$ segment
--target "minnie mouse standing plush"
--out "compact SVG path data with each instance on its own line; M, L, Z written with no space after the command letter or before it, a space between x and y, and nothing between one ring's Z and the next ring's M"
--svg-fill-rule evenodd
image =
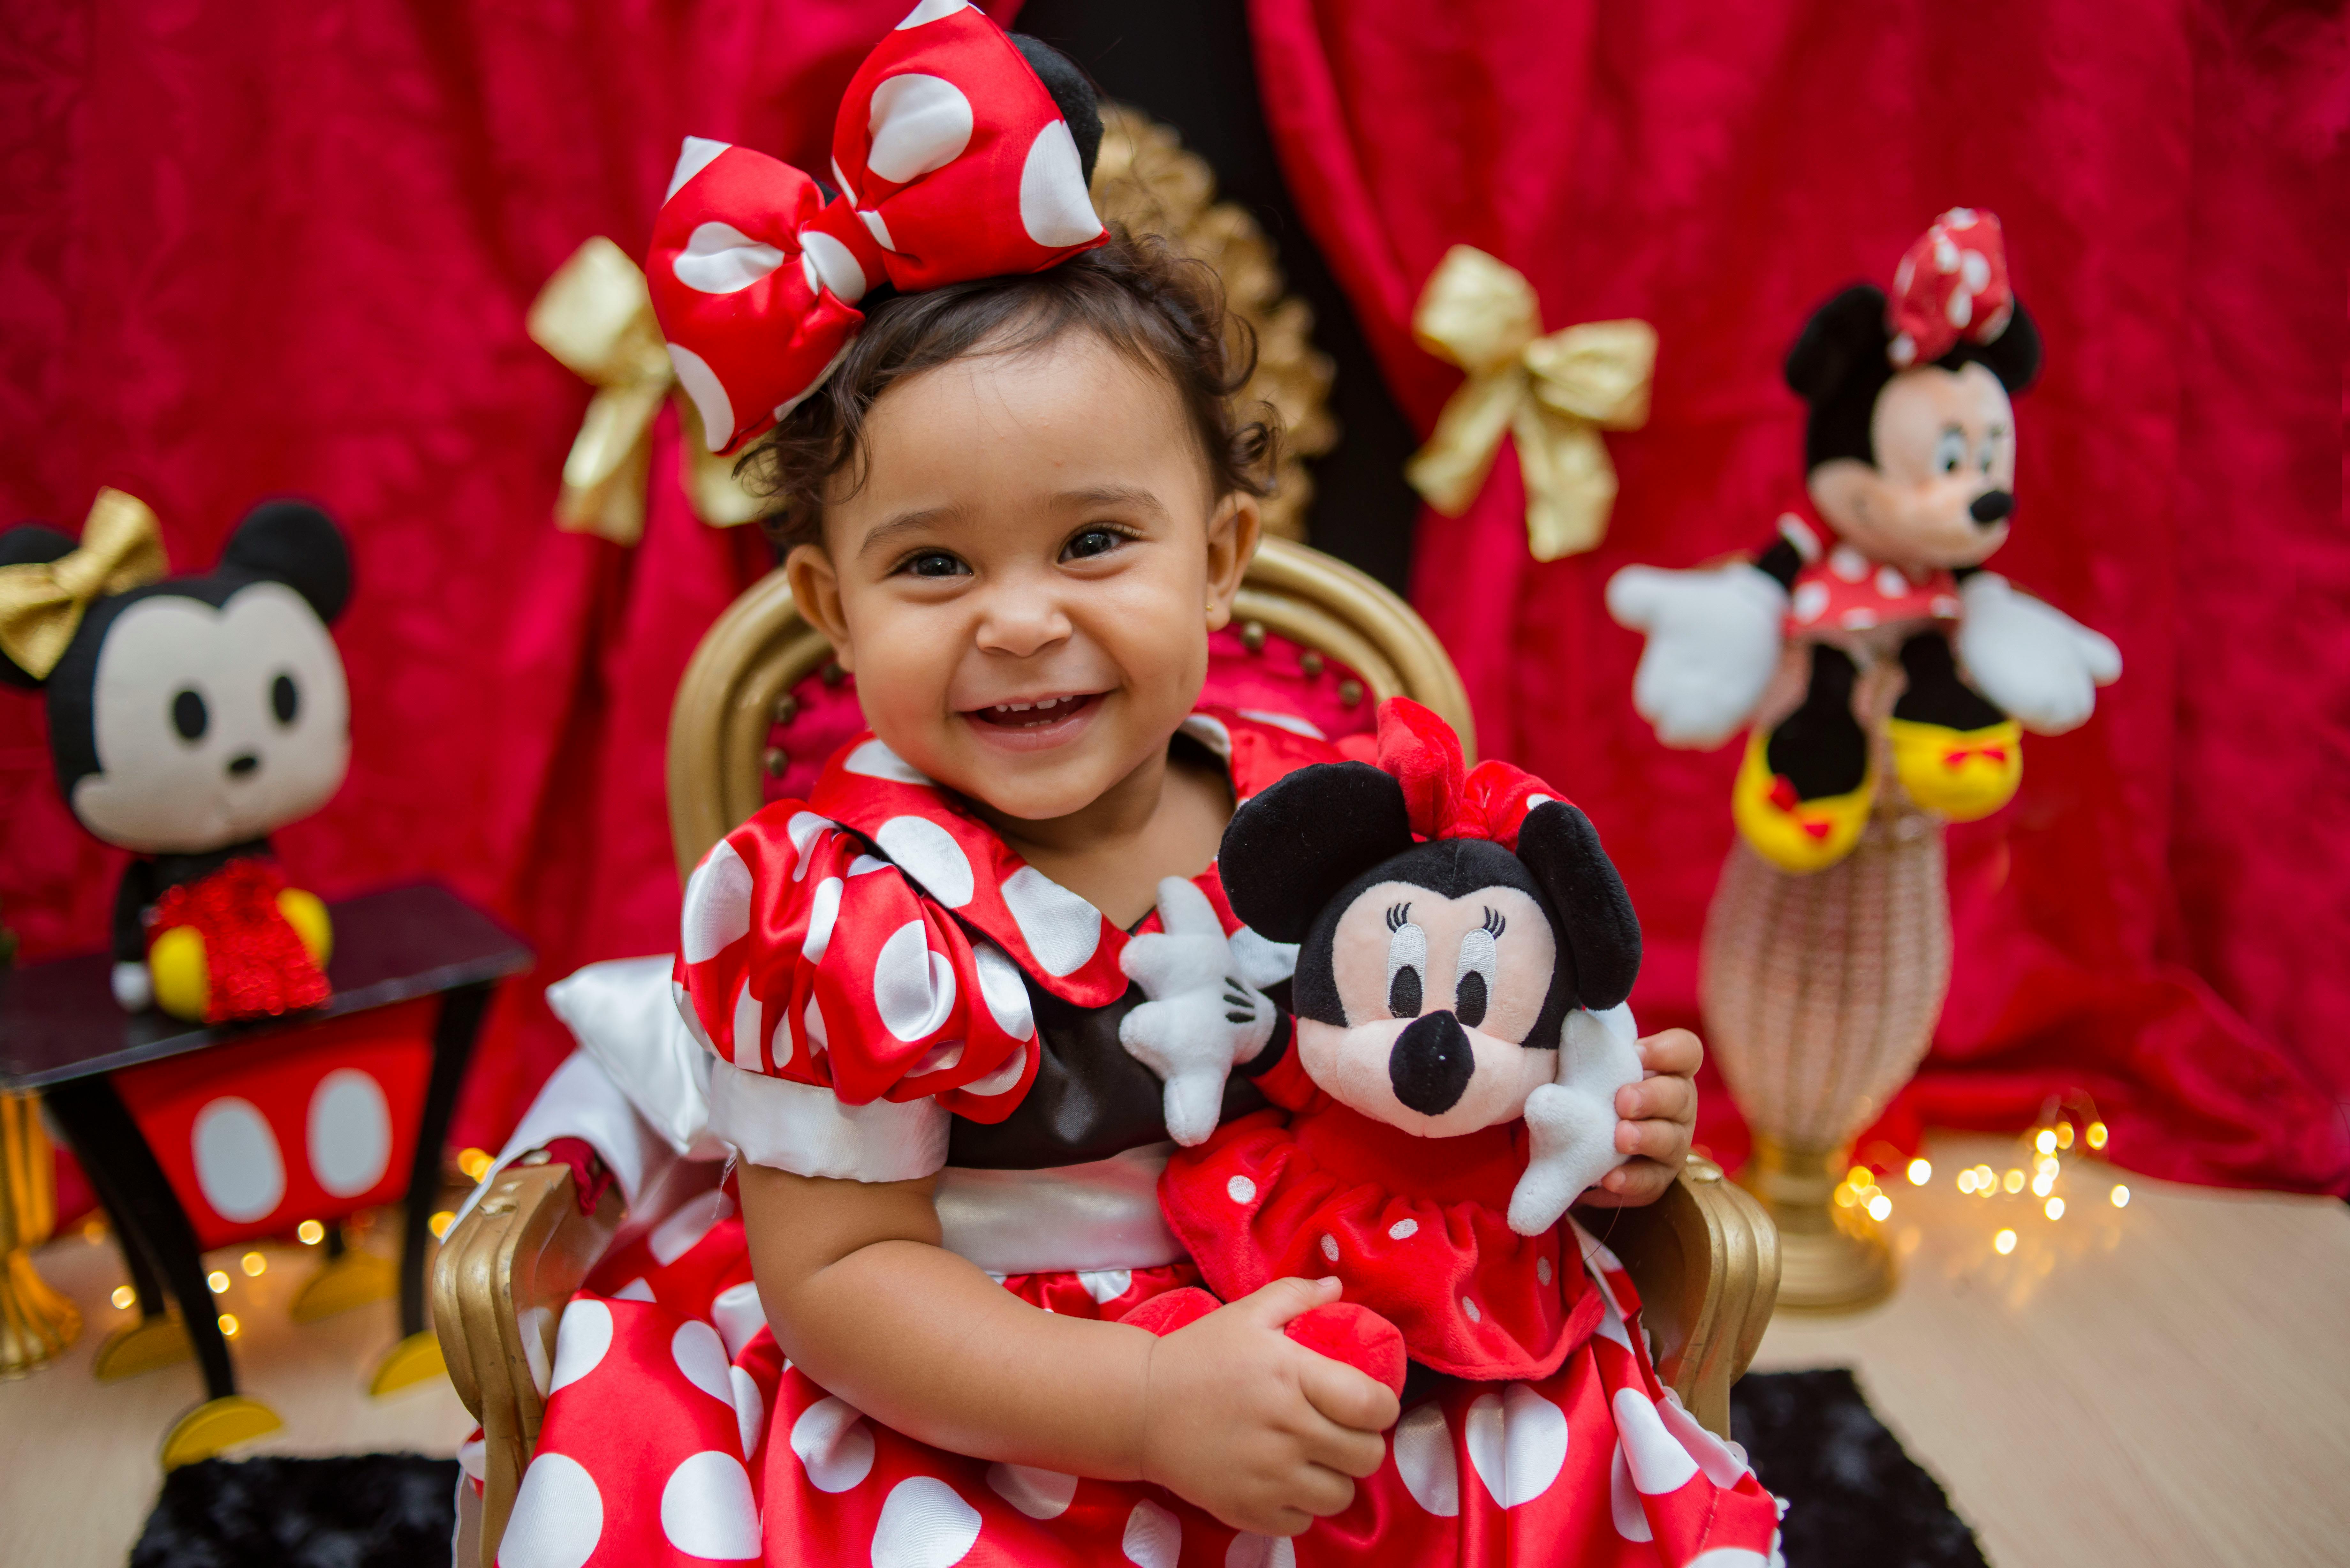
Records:
M1635 679L1635 706L1669 746L1716 746L1754 716L1788 647L1808 659L1800 702L1752 732L1733 791L1733 816L1742 836L1765 859L1793 873L1816 872L1842 860L1856 844L1880 788L1872 707L1859 687L1867 670L1898 661L1903 687L1881 726L1897 779L1910 801L1951 821L1975 820L2006 805L2021 782L2021 730L2062 734L2091 716L2095 688L2117 679L2121 662L2113 643L1981 566L2007 539L2016 509L2014 395L2031 385L2041 365L2041 337L2010 286L2001 228L1992 213L1960 207L1945 213L1900 259L1891 297L1867 283L1849 286L1814 312L1786 359L1785 380L1808 404L1805 495L1778 519L1778 538L1752 563L1682 573L1627 566L1609 583L1607 604L1617 621L1649 637Z

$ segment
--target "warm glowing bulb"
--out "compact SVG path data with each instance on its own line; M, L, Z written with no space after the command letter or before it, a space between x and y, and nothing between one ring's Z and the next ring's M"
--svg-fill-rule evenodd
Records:
M2042 1155L2053 1154L2057 1143L2056 1135L2054 1130L2043 1129L2038 1134L2035 1139L2035 1147Z
M1930 1180L1932 1173L1930 1162L1922 1157L1911 1159L1907 1168L1908 1179L1914 1185L1922 1187Z
M2054 1179L2051 1174L2044 1173L2034 1178L2031 1185L2035 1197L2046 1197L2053 1189Z
M2112 1189L2110 1196L2113 1205L2116 1208L2126 1207L2130 1199L2130 1192L2126 1185L2117 1184Z
M2047 1199L2044 1210L2047 1218L2052 1220L2061 1220L2065 1210L2065 1203L2064 1198L2052 1196Z
M1958 1189L1963 1193L1970 1193L1974 1190L1976 1184L1975 1172L1970 1168L1959 1171L1956 1180Z
M2088 1146L2093 1149L2101 1149L2107 1142L2108 1131L2105 1124L2100 1121L2089 1123L2085 1135Z
M493 1164L493 1158L488 1152L477 1147L468 1147L461 1152L457 1161L459 1168L469 1179L479 1182Z
M2016 1243L2016 1232L2011 1229L2003 1229L1995 1235L1993 1243L1996 1251L2002 1255L2007 1255L2012 1251Z
M2074 1130L2071 1122L2060 1123L2056 1129L2056 1139L2059 1148L2070 1148L2074 1141Z
M236 1317L231 1314L221 1314L218 1319L219 1326L224 1337L234 1338L239 1331L240 1325Z
M1872 1220L1882 1222L1889 1216L1892 1207L1888 1197L1880 1193L1868 1200L1866 1210Z
M1865 1188L1873 1180L1873 1172L1868 1166L1856 1164L1850 1168L1846 1179L1848 1184L1856 1189Z
M304 1245L317 1245L324 1239L325 1228L319 1220L307 1219L296 1227L296 1235Z
M2034 1168L2036 1173L2053 1177L2061 1168L2061 1162L2054 1156L2043 1156L2035 1161Z
M429 1227L432 1235L437 1239L444 1238L454 1219L453 1211L442 1210L432 1214L429 1221Z
M86 1241L94 1244L101 1242L105 1239L106 1230L104 1221L100 1219L94 1217L86 1221L82 1229L82 1233Z
M126 1284L116 1287L111 1293L110 1299L114 1307L118 1310L129 1310L136 1302L136 1293L131 1286Z
M1859 1200L1857 1191L1848 1183L1841 1183L1833 1190L1833 1199L1838 1208L1851 1208Z
M267 1262L264 1255L256 1251L248 1251L241 1260L240 1266L244 1273L249 1277L257 1277L266 1270Z
M2025 1179L2022 1169L2012 1168L2006 1172L2002 1184L2006 1191L2012 1193L2020 1192L2024 1185Z
M224 1293L228 1290L230 1283L229 1276L224 1272L215 1270L207 1274L207 1282L212 1292L216 1294Z

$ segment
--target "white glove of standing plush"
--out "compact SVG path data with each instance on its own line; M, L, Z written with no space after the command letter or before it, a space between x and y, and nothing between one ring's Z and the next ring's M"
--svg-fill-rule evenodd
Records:
M1203 1142L1218 1125L1224 1084L1232 1064L1252 1061L1270 1040L1276 1009L1246 976L1211 903L1196 885L1181 877L1168 877L1159 885L1158 907L1164 930L1130 938L1122 955L1122 967L1149 1000L1130 1011L1120 1023L1119 1040L1128 1054L1151 1070L1163 1082L1165 1120L1171 1137L1187 1147ZM1265 964L1253 961L1247 967L1263 972Z
M2114 642L2043 601L2018 591L1999 574L1981 572L1970 576L1960 587L1963 615L1954 641L1969 677L1982 695L2033 732L2054 735L2079 727L2095 711L2095 688L2114 682L2121 672L2121 658Z
M1569 1013L1564 1031L1555 1082L1537 1086L1528 1096L1523 1114L1530 1131L1530 1162L1513 1192L1507 1218L1513 1231L1536 1236L1554 1225L1578 1197L1627 1158L1615 1147L1616 1093L1623 1086L1645 1076L1638 1048L1637 1029L1627 1003L1596 1014L1578 1008Z
M1776 580L1752 566L1734 565L1704 570L1669 571L1638 566L1623 568L1608 583L1605 599L1613 619L1648 637L1634 679L1633 705L1669 747L1702 749L1716 746L1740 731L1756 707L1779 661L1788 596Z

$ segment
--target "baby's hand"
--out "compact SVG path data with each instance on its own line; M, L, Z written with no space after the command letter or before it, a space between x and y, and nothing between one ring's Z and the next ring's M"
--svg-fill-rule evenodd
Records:
M1283 1333L1283 1325L1310 1308L1338 1298L1339 1281L1282 1279L1154 1343L1149 1371L1142 1444L1144 1479L1169 1488L1232 1527L1281 1537L1299 1534L1317 1517L1338 1513L1352 1501L1355 1480L1376 1472L1386 1452L1382 1436L1400 1413L1397 1397L1385 1386L1350 1366L1306 1349Z
M1611 1171L1582 1200L1596 1208L1642 1206L1661 1197L1682 1168L1692 1140L1697 1098L1693 1078L1704 1057L1699 1037L1686 1029L1670 1029L1638 1041L1642 1063L1649 1076L1617 1091L1616 1148L1632 1158Z

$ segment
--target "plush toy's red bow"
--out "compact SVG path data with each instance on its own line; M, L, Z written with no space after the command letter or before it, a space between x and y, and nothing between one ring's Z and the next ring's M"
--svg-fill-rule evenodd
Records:
M818 387L863 325L857 302L883 282L910 292L990 275L1038 272L1107 237L1088 195L1075 140L1049 92L1003 30L964 0L922 0L868 57L851 81L835 123L831 171L839 192L828 201L809 175L764 153L689 136L655 224L646 278L680 384L694 400L712 451L732 451L763 431Z
M1550 800L1565 800L1539 779L1506 763L1487 761L1469 770L1457 735L1442 719L1418 702L1399 696L1381 703L1378 715L1378 764L1402 785L1412 831L1421 839L1483 838L1514 851L1520 826L1530 810Z
M2012 317L2013 306L2001 225L1994 213L1957 207L1944 213L1902 256L1887 304L1888 358L1898 369L1941 358L1962 338L1983 345L1996 340Z

